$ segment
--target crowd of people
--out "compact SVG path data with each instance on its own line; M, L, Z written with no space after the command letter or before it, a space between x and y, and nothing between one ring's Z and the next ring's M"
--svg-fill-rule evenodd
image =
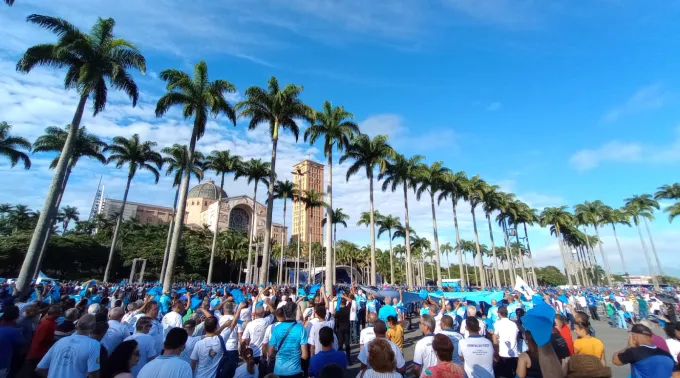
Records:
M679 377L680 324L660 307L653 292L605 289L541 290L532 298L511 290L502 291L502 299L476 303L460 299L448 299L437 290L423 295L420 310L405 305L402 289L393 290L392 298L360 286L336 286L328 293L322 285L298 288L287 286L177 284L171 293L163 293L154 285L92 283L56 283L37 285L29 298L16 298L10 285L0 286L0 377L100 378L343 378L355 362L361 365L357 378L442 377L448 378L465 377L612 377L611 365L630 365L631 377ZM611 327L629 330L628 342L623 350L607 354L591 323L606 314ZM539 303L554 310L547 342L537 342L526 316ZM405 328L415 321L420 332L411 355L405 356ZM665 320L666 339L656 334L650 316ZM351 347L358 344L359 351L354 362Z

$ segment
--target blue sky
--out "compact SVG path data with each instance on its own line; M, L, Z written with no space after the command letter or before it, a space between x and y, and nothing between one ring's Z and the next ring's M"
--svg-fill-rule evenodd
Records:
M0 119L14 125L14 132L35 139L46 126L68 124L75 106L75 95L61 89L61 73L42 69L25 76L12 69L21 53L32 44L54 40L50 34L24 22L26 15L36 13L65 17L87 31L98 16L115 18L117 34L136 43L148 59L148 73L137 80L143 91L138 108L133 108L122 94L111 91L108 109L96 118L87 115L83 124L103 138L137 133L164 146L188 140L189 127L176 112L158 121L152 111L164 87L157 74L167 67L190 71L197 60L207 60L211 77L227 79L239 87L234 102L249 85L265 85L269 76L305 86L303 100L318 108L326 99L353 112L363 131L372 135L387 134L396 150L407 155L424 154L430 162L442 160L452 169L479 175L537 208L600 199L613 206L622 206L622 199L636 193L653 192L657 186L676 181L670 170L680 161L680 113L678 106L680 47L672 36L678 34L679 4L658 1L644 4L630 0L595 0L575 6L569 1L497 0L369 1L199 1L191 2L147 0L141 8L139 2L17 0L15 7L0 7ZM27 172L1 165L0 202L26 203L39 210L50 179L49 155L34 155L34 168ZM218 118L198 145L201 150L229 149L246 157L267 158L271 150L264 129L246 133L243 120L234 128ZM108 195L122 197L125 174L84 160L73 177L64 200L87 214L99 176L104 174ZM361 211L368 209L367 181L359 177L344 183L345 165L334 170L335 189L334 204L351 213L353 225ZM133 183L129 200L170 206L173 194L168 178L154 186L149 175L141 172ZM680 266L670 262L680 239L661 212L651 227L665 270L680 276ZM310 152L315 160L324 160L318 148L285 137L280 144L279 175L290 177L290 166ZM558 248L546 230L535 228L530 235L538 265L558 264ZM621 242L632 274L647 272L636 230L621 229ZM433 233L429 205L411 198L415 230L426 237ZM399 194L376 193L377 209L404 217ZM454 240L449 202L437 208L442 242ZM604 248L614 272L621 269L611 230L603 230ZM367 244L368 230L354 226L339 232L339 237ZM227 193L236 195L253 193L244 182L228 182ZM472 238L468 207L461 205L463 238ZM480 232L480 241L488 244L488 232ZM274 217L280 221L280 205Z

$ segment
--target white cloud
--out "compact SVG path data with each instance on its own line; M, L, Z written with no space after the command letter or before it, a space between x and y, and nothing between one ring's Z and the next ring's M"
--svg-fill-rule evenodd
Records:
M658 82L638 89L637 91L622 104L614 107L607 112L602 118L602 122L607 123L613 123L624 117L650 110L660 108L668 104L671 100L672 96L664 86Z
M491 102L486 108L487 111L493 112L497 111L501 109L502 105L500 102Z
M458 145L458 138L455 132L449 128L430 128L424 131L418 127L407 127L402 116L395 114L377 114L369 117L363 121L358 123L362 132L372 137L379 135L385 135L389 136L388 143L396 148L401 147L407 147L416 153L423 152L436 148L440 148L445 147L451 149L457 149Z

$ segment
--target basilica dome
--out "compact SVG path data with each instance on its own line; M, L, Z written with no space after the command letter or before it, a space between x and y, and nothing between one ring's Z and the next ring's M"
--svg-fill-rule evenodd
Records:
M188 193L188 198L197 198L213 200L219 200L219 194L221 189L211 180L207 180L205 183L199 184L190 189ZM227 199L227 193L222 189L222 199Z

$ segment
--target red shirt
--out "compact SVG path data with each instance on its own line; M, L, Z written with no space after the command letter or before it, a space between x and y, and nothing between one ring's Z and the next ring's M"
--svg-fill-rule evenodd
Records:
M570 355L574 355L574 348L572 336L571 332L569 328L565 323L559 331L560 335L564 338L567 343Z
M48 351L49 349L55 342L54 335L57 325L56 321L45 317L40 323L33 337L30 348L27 355L27 360L33 360L40 361Z

